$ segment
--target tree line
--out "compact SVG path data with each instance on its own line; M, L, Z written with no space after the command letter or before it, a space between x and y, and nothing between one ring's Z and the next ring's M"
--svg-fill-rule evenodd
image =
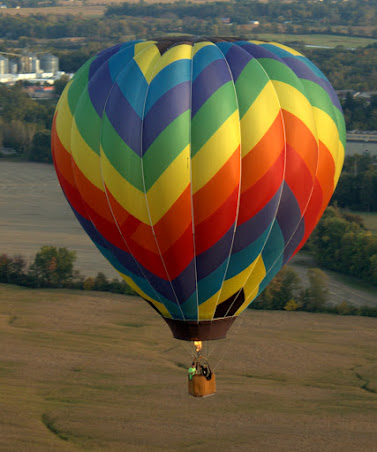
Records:
M377 317L377 307L362 306L358 308L347 300L343 300L336 305L329 304L330 296L327 281L328 277L323 271L318 268L309 268L307 271L308 285L303 287L302 281L294 270L288 266L284 266L278 274L273 279L265 289L253 302L250 306L251 309L298 311L347 315L355 315Z
M377 286L377 237L367 230L363 224L362 220L359 216L343 211L336 207L328 207L309 239L305 247L314 257L318 266L325 269L331 270L366 281L374 286Z
M122 280L115 279L109 280L101 271L94 277L84 277L79 271L75 270L74 265L76 258L76 252L68 250L67 248L57 248L53 246L44 246L36 254L32 262L29 266L24 257L19 255L11 256L4 254L0 255L0 283L15 284L32 288L64 288L84 290L106 291L116 293L131 295L137 294Z
M0 283L14 284L32 288L66 288L70 289L102 291L130 295L137 295L123 280L114 279L110 280L100 271L95 277L85 277L73 268L76 257L76 253L65 248L58 248L51 246L43 246L35 256L31 265L27 265L26 260L21 256L9 256L5 254L0 255ZM305 287L296 272L286 265L249 307L253 309L281 310L292 311L321 312L333 313L345 315L363 315L377 317L377 308L363 307L357 308L345 300L336 306L329 305L329 293L326 274L316 267L307 270L309 285Z
M361 154L357 154L346 157L341 175L337 186L331 201L332 205L337 205L342 208L359 211L373 212L377 212L377 173L376 158L367 153Z

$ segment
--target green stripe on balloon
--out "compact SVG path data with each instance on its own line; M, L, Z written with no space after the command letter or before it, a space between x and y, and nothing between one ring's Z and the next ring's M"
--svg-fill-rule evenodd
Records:
M237 109L237 105L233 82L228 82L216 91L205 103L198 111L192 120L191 145L192 143L192 157L198 152L211 137L222 125Z

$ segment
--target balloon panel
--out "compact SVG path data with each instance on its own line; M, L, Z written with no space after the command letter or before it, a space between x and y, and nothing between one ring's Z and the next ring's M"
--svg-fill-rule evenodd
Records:
M313 64L297 51L277 43L183 37L148 41L132 41L105 50L87 62L67 86L59 101L53 123L52 148L55 166L61 186L76 216L97 247L126 281L165 318L187 321L210 321L239 315L264 288L280 269L304 244L326 207L335 188L343 164L345 140L345 126L340 104L328 80Z

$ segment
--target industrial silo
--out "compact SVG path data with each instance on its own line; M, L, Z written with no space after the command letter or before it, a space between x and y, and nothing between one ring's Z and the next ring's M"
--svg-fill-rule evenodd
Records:
M9 62L8 58L4 57L1 54L0 56L0 75L8 74L9 72Z
M40 66L43 71L43 72L50 73L54 73L54 74L59 71L59 58L52 54L48 53L47 54L43 54L40 58Z

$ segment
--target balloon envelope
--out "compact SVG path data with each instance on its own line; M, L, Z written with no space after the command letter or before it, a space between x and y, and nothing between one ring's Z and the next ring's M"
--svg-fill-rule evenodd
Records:
M318 68L298 52L281 44L232 39L181 37L127 42L105 50L87 62L66 87L57 106L52 133L52 151L57 175L67 199L80 223L98 248L126 281L165 318L177 338L189 340L215 339L224 336L233 321L267 285L285 263L302 247L324 211L336 186L344 159L345 127L340 105L333 88Z

